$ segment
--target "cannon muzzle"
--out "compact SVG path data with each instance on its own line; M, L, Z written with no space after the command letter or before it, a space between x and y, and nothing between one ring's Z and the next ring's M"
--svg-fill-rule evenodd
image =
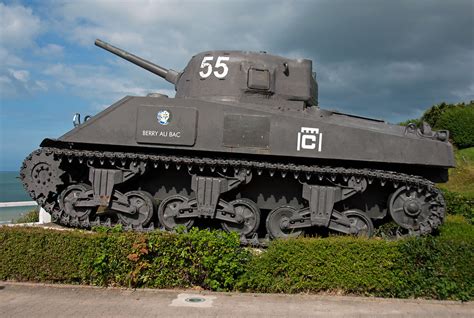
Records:
M180 73L171 69L167 69L153 63L128 52L111 45L101 40L97 39L94 44L122 58L143 68L163 78L169 82L175 84L177 83Z

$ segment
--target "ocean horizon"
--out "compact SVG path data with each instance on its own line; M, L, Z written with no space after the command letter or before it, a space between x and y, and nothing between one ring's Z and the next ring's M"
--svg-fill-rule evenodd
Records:
M19 171L0 171L0 202L9 202L28 201L32 201L31 197L27 193L24 189L20 179L19 178ZM0 224L5 223L9 223L13 222L20 217L25 214L36 208L32 206L26 206L24 207L0 207Z

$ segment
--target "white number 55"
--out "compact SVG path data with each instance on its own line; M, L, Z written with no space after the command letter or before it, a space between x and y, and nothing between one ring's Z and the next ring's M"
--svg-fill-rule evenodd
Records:
M215 77L221 79L225 77L228 73L228 68L227 64L223 63L223 61L228 61L230 57L218 56L214 67L216 70L213 73ZM211 63L208 63L212 61L213 61L214 57L212 56L205 56L202 61L201 64L200 68L203 70L198 73L200 74L201 78L205 78L209 77L212 73L213 67ZM216 69L223 69L220 72Z

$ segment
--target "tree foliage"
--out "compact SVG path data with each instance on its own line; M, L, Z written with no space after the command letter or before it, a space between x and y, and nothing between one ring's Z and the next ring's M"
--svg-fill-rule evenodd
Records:
M448 110L457 107L457 105L455 104L448 104L444 102L441 103L433 106L426 110L422 116L421 115L420 121L424 121L428 123L432 128L437 128L438 126L438 122L442 115ZM463 104L458 104L461 105L465 105Z
M407 120L403 122L399 123L399 125L403 126L407 126L412 123L416 125L418 127L422 126L421 125L421 121L422 123L421 119L410 119L408 120Z
M426 122L435 130L449 130L451 140L457 147L461 148L474 147L474 100L467 103L448 104L444 102L433 106L426 110L420 119L411 119L398 124L405 126L410 123L414 123L419 127L422 122Z
M445 129L450 131L451 138L456 145L460 148L466 148L474 146L474 104L464 106L460 107L453 107L448 109L444 111L438 119L437 118L435 129Z

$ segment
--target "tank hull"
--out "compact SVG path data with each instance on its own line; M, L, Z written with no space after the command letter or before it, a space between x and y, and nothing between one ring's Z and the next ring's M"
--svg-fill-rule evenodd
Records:
M381 121L363 118L322 110L314 107L298 110L282 107L278 110L271 106L252 104L216 103L193 99L178 99L139 97L126 97L81 125L59 138L58 142L106 147L124 147L147 152L170 150L193 153L197 152L224 156L259 156L271 160L290 162L303 162L317 164L342 164L354 167L361 166L383 168L422 175L433 181L440 182L445 181L447 168L454 166L454 158L451 144L426 137L416 131L409 131L406 127L391 125ZM170 112L170 120L164 125L160 124L157 115L161 111Z

